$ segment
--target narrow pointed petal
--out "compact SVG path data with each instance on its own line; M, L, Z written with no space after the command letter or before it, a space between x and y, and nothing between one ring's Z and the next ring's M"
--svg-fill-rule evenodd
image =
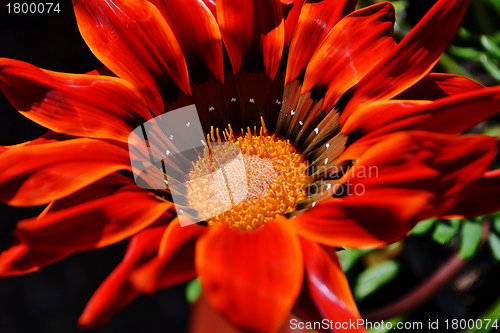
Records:
M356 322L361 319L359 312L355 303L347 280L340 266L337 256L333 253L334 258L319 244L301 238L301 242L304 258L306 277L310 294L319 311L323 317L335 323L346 323L342 328L341 332L365 332L365 328L361 325L354 328L347 323Z
M361 104L378 100L388 100L412 86L426 75L433 67L453 37L462 19L468 4L468 0L439 0L424 17L396 47L363 78L347 95L348 101L341 118L341 124Z
M320 203L308 211L290 220L290 226L306 238L332 246L360 247L367 246L379 246L401 239L418 221L435 216L441 216L463 199L474 187L495 156L496 140L482 135L453 136L414 131L392 135L367 150L341 180L345 185L337 190L337 194L344 196Z
M100 326L108 323L112 316L128 304L139 295L139 291L129 282L129 275L139 267L153 258L157 253L158 247L164 231L166 227L156 227L146 229L131 238L125 256L121 262L99 287L87 304L78 321L79 328L88 328Z
M32 249L27 245L22 243L14 245L0 253L0 276L11 276L22 275L39 270L41 268L54 262L58 261L72 253L72 251L60 251L56 252L40 251Z
M111 195L66 209L50 212L40 219L35 218L24 220L18 223L16 234L19 239L33 248L48 251L62 251L68 249L75 251L88 250L103 247L120 241L131 236L147 227L160 218L165 211L173 205L169 202L161 202L154 198L153 194L134 185L127 189L123 189Z
M395 45L393 37L393 28L395 19L393 6L389 3L380 3L356 11L343 18L331 31L312 57L307 67L302 88L302 93L316 89L325 89L326 93L322 109L328 111L333 107L342 94L359 81L381 60L388 54Z
M151 118L149 111L142 99L134 87L125 81L117 78L102 76L82 75L59 73L42 70L32 65L20 61L2 58L0 62L0 88L15 108L28 118L54 131L76 136L111 139L126 141L131 131L145 121Z
M398 95L393 98L395 99L418 100L434 100L445 97L451 96L456 94L463 93L478 89L484 88L484 86L477 82L467 78L452 74L436 73L430 73L415 84Z
M339 22L341 18L354 10L358 0L324 0L322 1L305 1L302 7L299 18L294 30L290 46L290 51L288 59L286 78L286 83L290 82L298 78L300 74L303 74L309 61L319 45L323 42L334 26Z
M251 0L247 1L227 0L216 0L217 17L224 43L227 49L231 62L234 74L242 70L254 69L262 66L267 76L273 79L277 72L280 63L284 45L284 25L281 1L277 0Z
M134 273L131 278L136 288L142 292L150 294L162 288L165 288L194 278L196 275L194 263L195 253L195 243L198 238L207 228L195 224L181 227L177 218L170 222L162 238L159 248L158 255Z
M127 150L103 141L91 139L74 139L71 140L34 145L27 145L10 149L0 154L0 168L2 172L0 176L0 200L14 206L32 206L41 205L66 196L118 170L130 170L130 158Z
M457 134L466 130L495 114L500 112L500 85L495 87L479 89L443 98L430 103L406 101L384 101L367 104L363 106L350 117L343 126L342 132L349 134L351 140L365 136L370 137L379 136L386 133L409 130L422 130L441 133Z
M493 170L484 173L483 177L479 181L476 187L461 201L446 214L447 215L480 216L494 213L500 210L500 200L498 199L500 196L500 170Z
M172 30L183 51L189 72L190 81L196 83L205 82L210 75L223 83L224 77L223 52L220 30L216 20L214 16L203 0L150 0L160 11L169 26Z
M176 89L172 82L183 92L189 94L190 90L187 66L181 48L168 24L155 6L145 0L130 1L108 0L73 0L75 13L80 31L87 44L102 63L120 77L125 79L138 87L151 108L156 114L160 114L164 109L162 96L169 93L171 89Z
M227 227L211 227L199 240L196 247L196 268L200 278L203 292L212 306L220 312L231 322L239 328L254 332L272 332L277 330L289 314L300 291L303 278L303 271L302 254L298 237L291 232L284 223L273 221L252 232L235 230Z

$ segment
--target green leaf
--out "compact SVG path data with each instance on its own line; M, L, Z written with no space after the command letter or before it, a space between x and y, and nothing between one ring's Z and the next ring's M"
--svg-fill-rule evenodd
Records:
M189 303L193 303L198 299L201 294L201 286L199 282L198 278L196 278L189 282L186 287L186 298Z
M371 294L379 288L387 283L397 276L399 269L399 263L393 260L389 260L368 268L364 272L360 273L357 279L354 290L354 296L356 300L360 301Z
M500 298L498 298L493 305L489 307L489 308L477 318L482 321L481 329L476 327L472 329L468 329L463 331L462 333L491 332L489 331L497 330L499 325L500 317Z
M468 221L465 221L462 228L461 235L461 242L460 246L459 255L462 259L468 259L474 256L481 241L482 232L482 228L481 224L476 223Z
M434 218L431 218L420 222L411 230L410 234L417 235L421 235L427 233L433 226L438 219Z
M355 264L358 259L368 252L369 252L369 250L361 249L352 249L346 248L345 250L338 252L338 254L341 264L343 271L346 272Z
M490 233L488 236L488 242L493 255L499 262L500 260L500 237L494 233Z
M500 81L500 68L494 64L491 60L486 54L482 54L479 59L485 70L495 79L499 81Z
M486 51L495 58L500 59L500 48L490 37L483 35L480 39L481 43Z
M481 56L482 52L470 47L460 47L452 45L451 44L448 48L448 52L452 55L456 57L467 59L477 60Z
M456 34L460 39L473 42L477 40L477 37L475 36L468 30L462 26L460 26Z
M439 222L432 235L432 238L437 242L441 244L445 244L449 242L457 233L459 227L460 221L459 219L452 219L450 220L446 220Z
M492 225L494 230L500 234L500 215L497 215L493 217L493 221Z

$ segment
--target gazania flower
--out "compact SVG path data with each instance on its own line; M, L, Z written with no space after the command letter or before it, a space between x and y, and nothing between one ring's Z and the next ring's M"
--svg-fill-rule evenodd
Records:
M496 140L482 135L457 135L500 110L500 87L486 88L470 80L452 75L429 73L456 31L469 1L440 0L400 44L393 40L394 8L387 2L354 11L356 0L303 1L249 0L168 0L74 0L74 7L81 34L96 56L114 75L56 73L11 59L0 60L0 87L13 106L27 117L52 131L31 142L0 148L0 200L14 206L47 206L38 217L18 222L14 244L0 255L0 277L29 273L73 253L103 247L131 237L126 256L93 296L78 322L83 327L100 325L141 293L149 293L198 276L207 301L236 327L253 332L271 332L278 329L293 308L307 320L327 319L341 323L360 318L334 250L339 247L378 247L402 238L419 220L446 214L480 215L500 209L500 204L492 199L500 184L498 172L485 173L496 152ZM246 201L204 223L181 227L167 190L146 190L133 183L127 140L133 129L161 114L194 103L209 141L234 142L240 145L251 185Z

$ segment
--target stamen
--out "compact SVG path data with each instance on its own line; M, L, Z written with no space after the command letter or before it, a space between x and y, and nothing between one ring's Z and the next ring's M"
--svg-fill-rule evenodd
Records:
M297 203L303 199L305 195L303 189L306 182L306 165L299 154L288 140L276 139L275 135L269 136L264 121L261 116L261 126L258 132L256 127L252 130L248 127L245 134L242 129L240 136L235 137L231 126L222 131L224 140L228 142L237 143L241 149L244 167L239 170L232 169L229 173L223 172L223 180L219 177L211 187L228 191L232 205L232 209L207 220L209 225L216 225L220 224L243 230L253 230L272 220L278 216L295 210ZM189 175L191 179L198 178L203 167L207 162L214 166L211 151L206 157L206 160L201 159L194 163ZM245 175L247 181L246 188L232 188L228 186L231 177L238 178L238 172ZM213 126L206 136L210 152L212 148L209 140L215 141ZM198 210L200 203L193 199L190 206ZM218 142L222 140L219 134L219 129L215 129ZM196 195L189 195L190 198L196 198ZM217 151L217 156L221 156Z

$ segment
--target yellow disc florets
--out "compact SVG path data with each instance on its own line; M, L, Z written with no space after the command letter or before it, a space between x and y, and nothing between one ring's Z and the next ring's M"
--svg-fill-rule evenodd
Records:
M234 156L234 151L224 146L216 147L209 142L230 142L238 145L239 160L235 159L230 167L222 168L222 177L213 177L209 186L212 190L210 194L212 202L207 206L206 200L196 200L197 195L187 195L192 199L189 205L198 210L204 210L211 217L210 210L215 212L220 206L221 201L217 196L227 194L230 199L230 209L206 220L209 225L223 224L244 230L252 230L270 221L281 214L285 214L294 210L296 205L304 196L303 186L306 179L306 165L300 155L288 140L284 140L268 135L263 121L260 131L248 129L245 134L242 129L240 137L235 136L230 126L224 131L222 139L217 128L215 136L213 128L207 139L211 153L204 156L194 163L189 175L191 179L199 178L208 165L217 165L221 156ZM245 184L231 185L235 183L234 179L245 179ZM220 151L215 154L214 149L224 149ZM216 154L219 158L214 162Z

